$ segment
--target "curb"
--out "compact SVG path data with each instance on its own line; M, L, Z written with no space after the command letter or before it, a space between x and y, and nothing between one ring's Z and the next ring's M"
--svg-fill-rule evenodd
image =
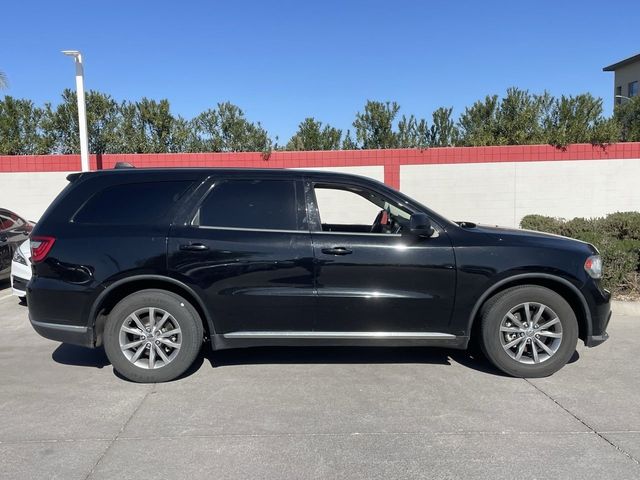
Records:
M613 300L611 307L613 314L619 315L634 316L640 316L640 301L627 301Z

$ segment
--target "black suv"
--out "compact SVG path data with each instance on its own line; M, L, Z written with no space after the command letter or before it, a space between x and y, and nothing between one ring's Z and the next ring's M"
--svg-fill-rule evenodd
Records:
M169 381L181 375L195 359L204 340L215 349L272 345L302 346L333 345L437 346L464 349L475 339L493 364L508 374L521 377L548 376L558 370L573 356L578 338L593 347L607 339L606 328L610 315L610 294L600 286L602 264L596 248L586 243L547 234L451 222L405 195L371 179L336 173L286 170L210 169L125 169L69 175L69 184L37 223L32 236L33 277L28 286L29 317L36 331L47 338L92 347L103 346L115 369L126 378L141 382Z

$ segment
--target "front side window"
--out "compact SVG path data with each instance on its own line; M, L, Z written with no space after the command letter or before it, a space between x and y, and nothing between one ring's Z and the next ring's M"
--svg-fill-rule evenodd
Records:
M633 81L628 84L628 95L629 97L633 97L638 95L638 81Z
M221 180L216 182L196 213L193 224L208 227L276 230L297 230L297 216L295 182L288 180Z
M398 234L408 226L411 213L376 193L361 188L338 185L325 185L319 184L314 186L314 191L321 223L323 231L334 232Z
M73 217L73 222L83 224L130 225L151 225L161 222L169 224L170 220L166 217L171 207L180 199L192 182L186 181L169 181L165 182L131 183L108 187L97 193L84 204Z

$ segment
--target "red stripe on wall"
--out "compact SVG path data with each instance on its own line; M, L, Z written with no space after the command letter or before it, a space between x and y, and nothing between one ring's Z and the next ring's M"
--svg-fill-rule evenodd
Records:
M260 153L192 153L170 154L107 154L99 156L91 155L91 169L110 169L119 161L129 162L137 167L208 167L293 168L368 166L385 166L385 183L398 188L400 165L419 164L442 164L508 162L632 159L640 159L640 142L613 144L603 147L586 144L574 144L561 149L546 145L474 147L459 147L419 149L363 150L294 152L274 152L268 155ZM80 155L37 155L33 156L0 156L0 172L39 172L78 171L80 167Z
M400 164L393 163L391 164L385 164L384 169L384 183L393 188L400 190Z

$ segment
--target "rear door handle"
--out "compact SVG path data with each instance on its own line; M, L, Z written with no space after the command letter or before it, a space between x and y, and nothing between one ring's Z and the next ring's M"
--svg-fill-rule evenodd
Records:
M332 255L347 255L352 253L352 250L349 249L345 247L334 247L330 248L324 248L320 251L325 254Z
M209 249L209 247L203 244L199 243L193 243L189 244L182 244L179 246L180 250L185 251L205 251Z

